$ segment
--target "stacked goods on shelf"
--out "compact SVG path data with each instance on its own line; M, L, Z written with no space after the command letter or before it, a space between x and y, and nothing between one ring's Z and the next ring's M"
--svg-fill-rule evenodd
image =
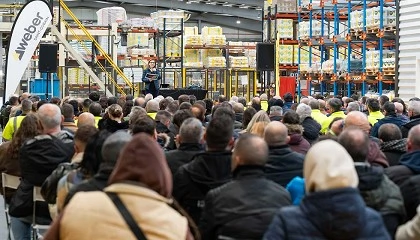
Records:
M229 66L232 68L248 68L249 64L249 61L247 57L243 56L229 56Z
M132 27L135 28L155 28L157 27L155 21L150 17L145 17L143 18L133 18L129 19L129 23L130 22Z
M278 63L281 64L285 65L289 65L293 64L294 50L294 49L293 45L279 45L278 52Z
M101 47L104 51L107 51L110 46L111 49L111 44L108 40L110 39L106 36L102 36L98 37L98 42ZM120 41L117 46L117 54L120 55L126 55L127 53L127 47L125 46L121 46L121 41Z
M154 49L147 48L145 49L135 48L131 48L128 52L129 56L135 57L142 56L155 56L156 54Z
M89 74L82 68L69 68L68 71L68 84L89 84Z
M248 59L248 64L250 68L256 68L256 49L246 49L244 53L245 53L245 57L249 58Z
M202 46L203 44L203 39L202 35L198 34L198 27L185 27L184 30L185 42L184 40L185 45L196 46Z
M151 13L151 16L154 20L159 30L163 30L174 31L174 30L178 31L182 30L181 27L182 20L185 16L185 12L182 10L162 10L155 12Z
M182 50L180 46L181 46L181 37L179 36L175 37L169 38L164 38L165 44L166 51L165 49L166 56L165 57L171 58L176 58L181 56L181 52L180 51ZM160 53L164 53L163 44L164 46L163 41L159 44L159 51Z
M205 68L225 68L226 66L226 59L223 55L222 50L218 49L203 49L201 53L203 63Z
M256 66L256 43L254 42L246 42L238 41L240 42L229 41L228 43L229 59L229 67L232 68L255 68ZM231 56L234 55L236 56Z
M322 72L325 73L330 73L330 74L334 73L345 72L347 68L346 62L344 60L338 59L336 61L336 71L334 71L334 60L332 59L328 60L327 60L322 63Z
M294 25L293 19L277 19L277 27L278 37L281 39L293 39L294 35L293 25Z
M204 44L208 46L215 46L226 45L226 36L224 35L223 34L222 28L217 26L218 27L208 27L206 26L202 28L202 32Z
M69 42L73 49L77 51L84 61L91 62L92 58L91 54L92 48L92 43L91 41L87 41L79 42L77 40L73 40ZM71 55L70 54L70 59L74 58Z
M273 9L276 5L277 7L277 12L285 12L289 13L292 12L296 12L297 10L297 1L295 0L272 0L271 8L272 7Z
M311 22L309 21L300 22L298 25L298 37L302 39L305 39L310 37L310 36L314 37L321 36L324 34L320 31L322 30L321 25L322 27L322 22L317 20L313 20L312 23L312 35L311 32Z
M127 45L129 46L144 47L148 47L151 45L152 49L153 47L153 42L152 40L150 45L149 37L149 33L128 33L127 40Z
M309 52L309 47L305 46L301 48L300 59L300 63L299 68L301 72L318 72L321 70L321 66L320 62L321 62L320 56L320 52L318 49L312 48L312 57Z
M98 20L98 25L101 26L107 26L112 24L113 23L121 23L127 21L127 17L125 9L121 7L106 7L108 8L103 8L99 10L96 12Z
M379 70L380 62L380 52L381 51L377 50L366 51L366 70L372 72L376 72ZM383 50L383 68L395 68L395 51L391 50Z
M299 45L293 45L293 64L297 65L298 63L299 65Z
M201 68L203 67L203 63L204 62L200 61L200 50L194 49L185 49L184 52L184 65L185 67L194 68Z
M366 9L366 26L368 29L372 29L379 28L380 26L380 9L379 7L376 7L372 8ZM350 16L351 26L350 28L354 30L359 31L363 30L364 24L364 19L363 21L364 14L362 10L357 10L359 11L355 11L351 12ZM396 25L396 9L391 7L384 7L383 15L384 23L383 25L386 27L395 27Z

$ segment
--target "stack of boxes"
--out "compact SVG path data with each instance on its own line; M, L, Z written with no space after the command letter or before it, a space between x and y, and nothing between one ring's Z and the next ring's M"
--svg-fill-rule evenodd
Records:
M321 70L321 66L320 62L321 62L320 56L320 52L318 49L312 48L312 57L310 60L309 47L305 46L301 48L300 61L301 61L299 67L300 71L303 72L318 72Z
M371 50L366 52L366 70L373 71L377 71L379 70L380 60L380 51L376 50ZM393 50L383 50L383 68L395 68L395 51Z
M132 28L157 28L157 27L154 20L150 17L145 17L143 18L133 18L128 21L131 23Z
M176 30L181 31L182 19L184 19L185 13L183 10L162 10L155 12L151 13L151 16L159 30L169 30L173 31Z
M98 25L101 26L108 26L112 24L113 23L120 23L125 22L127 21L127 17L125 9L121 7L110 7L106 8L103 8L97 11ZM102 36L98 37L98 42L102 48L102 49L107 50L111 43L109 43L109 38L106 36ZM117 47L117 52L119 55L123 55L127 54L127 48L122 46L119 44Z
M271 8L275 8L276 4L277 6L277 12L285 12L289 13L292 12L296 12L297 10L297 0L272 0Z
M82 68L69 68L68 71L68 84L89 84L89 74Z
M202 34L201 36L198 32L198 27L184 27L184 31L185 41L184 40L185 45L196 46L203 46L203 41Z
M294 33L293 28L294 30L293 23L294 25L293 19L277 19L277 24L278 38L283 39L293 39L294 35Z
M380 26L380 8L378 7L374 7L372 8L366 9L366 26L368 29L372 29L379 28ZM384 7L383 16L383 25L386 27L395 27L396 25L396 9L391 7ZM363 30L364 24L363 16L364 16L362 9L357 11L355 11L351 12L350 18L351 24L351 29L358 30Z
M205 26L207 27L203 27L202 32L203 40L205 45L210 46L215 46L226 45L226 38L224 34L223 36L223 32L221 27L209 27Z
M190 68L201 68L203 67L203 63L201 60L200 54L200 50L196 49L185 49L184 52L184 66ZM185 42L184 40L185 45L194 46L203 46L203 41L202 37L198 32L198 27L185 27L184 30L185 38L184 36Z
M317 20L313 20L313 21L308 21L300 22L298 28L298 37L303 39L308 38L311 36L314 37L322 36L324 35L321 30L322 30L321 25L322 27L322 22ZM312 30L311 27L311 22L312 22ZM312 36L311 34L312 32Z
M83 60L87 62L91 62L92 58L91 53L92 47L92 43L91 41L87 41L79 42L77 40L73 40L69 42L73 49L77 51L80 56L81 56ZM72 57L71 54L70 57Z
M226 66L226 59L223 55L223 54L222 50L218 49L206 49L202 50L202 60L205 68L225 68Z
M281 64L289 65L293 64L294 60L293 58L294 56L294 46L292 45L279 45L278 54L278 63Z

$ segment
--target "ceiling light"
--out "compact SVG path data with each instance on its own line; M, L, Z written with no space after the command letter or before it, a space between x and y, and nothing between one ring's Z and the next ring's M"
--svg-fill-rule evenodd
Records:
M239 20L237 20L236 23L239 24L242 22Z

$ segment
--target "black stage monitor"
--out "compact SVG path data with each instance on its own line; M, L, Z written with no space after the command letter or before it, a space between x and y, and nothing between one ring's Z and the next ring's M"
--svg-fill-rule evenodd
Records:
M256 50L257 70L260 71L273 71L275 68L275 47L274 43L258 43L256 46Z
M44 73L53 73L57 72L57 61L58 45L56 44L40 44L39 53L39 72Z

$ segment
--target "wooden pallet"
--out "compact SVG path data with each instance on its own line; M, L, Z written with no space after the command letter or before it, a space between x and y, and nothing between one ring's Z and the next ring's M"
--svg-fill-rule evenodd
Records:
M372 28L368 28L367 31L368 35L370 33L371 34L375 34L379 33L380 29L376 27Z
M385 26L384 29L386 32L395 32L396 30L396 26Z

